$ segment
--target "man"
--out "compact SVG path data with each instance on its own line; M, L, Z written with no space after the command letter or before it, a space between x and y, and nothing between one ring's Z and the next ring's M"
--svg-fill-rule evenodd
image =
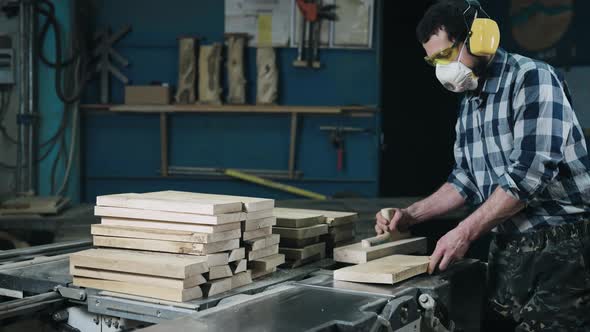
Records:
M376 233L401 230L449 212L468 203L478 207L474 212L439 240L430 258L429 274L437 268L443 271L453 262L463 257L473 241L492 230L495 234L490 249L488 264L489 301L492 311L509 320L521 331L558 330L577 331L590 330L590 241L588 221L590 194L590 162L583 134L568 97L569 93L554 69L547 64L499 49L494 54L483 56L472 55L469 44L470 28L476 14L483 16L482 10L461 0L439 1L429 8L417 28L417 36L426 52L426 61L435 66L436 76L446 89L463 94L456 126L456 140L454 150L456 164L446 183L432 195L404 209L396 209L391 221L377 213Z

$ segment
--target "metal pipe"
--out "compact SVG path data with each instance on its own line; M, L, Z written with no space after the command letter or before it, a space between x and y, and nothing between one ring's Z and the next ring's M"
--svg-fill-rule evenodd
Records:
M19 104L19 108L18 115L21 116L26 113L26 106L25 102L26 98L25 93L25 85L24 83L26 75L25 53L26 46L25 33L25 5L24 1L21 1L19 7L19 39L18 46L19 44L18 57L18 82ZM21 121L17 121L17 155L15 181L15 189L18 194L22 192L22 174L23 154L24 150L23 147L25 143L24 140L24 134Z
M35 159L35 120L34 122L35 108L34 102L35 100L35 51L34 41L35 31L35 26L34 7L31 2L27 2L27 14L28 20L27 24L28 32L27 48L28 52L28 87L27 91L28 113L30 117L30 121L28 125L28 173L27 177L28 181L28 185L27 192L36 192Z
M72 241L57 243L36 246L32 247L16 249L8 250L0 252L0 260L8 259L21 256L34 255L55 252L55 251L73 249L79 248L82 249L92 246L92 240L81 240L79 241Z

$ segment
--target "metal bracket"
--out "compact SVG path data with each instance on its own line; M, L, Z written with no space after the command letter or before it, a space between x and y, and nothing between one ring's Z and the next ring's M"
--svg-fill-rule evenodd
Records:
M74 300L84 301L86 298L86 291L82 289L76 288L71 288L62 286L58 286L54 288L62 297Z
M436 302L433 297L428 294L421 294L419 298L419 302L421 307L425 310L424 315L424 323L422 326L425 331L442 332L453 332L455 327L452 321L449 322L449 329L446 328L435 315Z

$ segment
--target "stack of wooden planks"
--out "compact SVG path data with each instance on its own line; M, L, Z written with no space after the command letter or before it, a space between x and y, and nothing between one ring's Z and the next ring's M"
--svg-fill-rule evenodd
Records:
M287 262L287 266L296 267L309 263L323 259L326 255L326 244L321 240L321 236L328 233L328 227L325 223L326 217L319 213L290 209L276 208L274 214L277 218L277 225L273 229L273 233L281 236L279 252L285 255Z
M328 225L328 233L320 236L320 241L325 243L326 247L326 255L331 258L334 248L352 243L354 241L355 231L354 233L355 224L358 219L358 214L355 212L335 211L288 208L275 208L275 215L279 214L295 216L300 216L303 218L308 215L320 215L323 217L321 223Z
M272 234L272 228L276 223L276 218L273 214L274 205L268 206L263 210L251 210L246 204L245 209L247 217L245 221L242 221L243 241L247 253L248 266L252 272L252 279L257 279L272 273L276 271L277 267L285 262L285 257L278 250L278 244L280 240L280 236Z
M211 296L252 282L251 270L247 269L246 253L241 240L253 235L252 227L269 228L265 232L270 235L270 229L274 221L272 217L273 200L256 198L170 191L141 194L122 194L101 196L97 197L96 215L101 217L101 224L91 226L95 246L115 249L95 249L73 254L71 260L71 273L74 277L74 285L174 301L185 301L205 296Z

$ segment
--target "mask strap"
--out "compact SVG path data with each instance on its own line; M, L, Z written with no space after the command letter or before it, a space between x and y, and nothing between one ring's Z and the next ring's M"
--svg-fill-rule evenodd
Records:
M457 59L458 62L460 62L463 51L464 50L471 35L471 29L468 25L468 31L465 41L464 39L464 44L461 50ZM478 11L476 11L474 17L474 22L476 18L477 20L478 15ZM465 12L470 8L469 6L468 8Z

